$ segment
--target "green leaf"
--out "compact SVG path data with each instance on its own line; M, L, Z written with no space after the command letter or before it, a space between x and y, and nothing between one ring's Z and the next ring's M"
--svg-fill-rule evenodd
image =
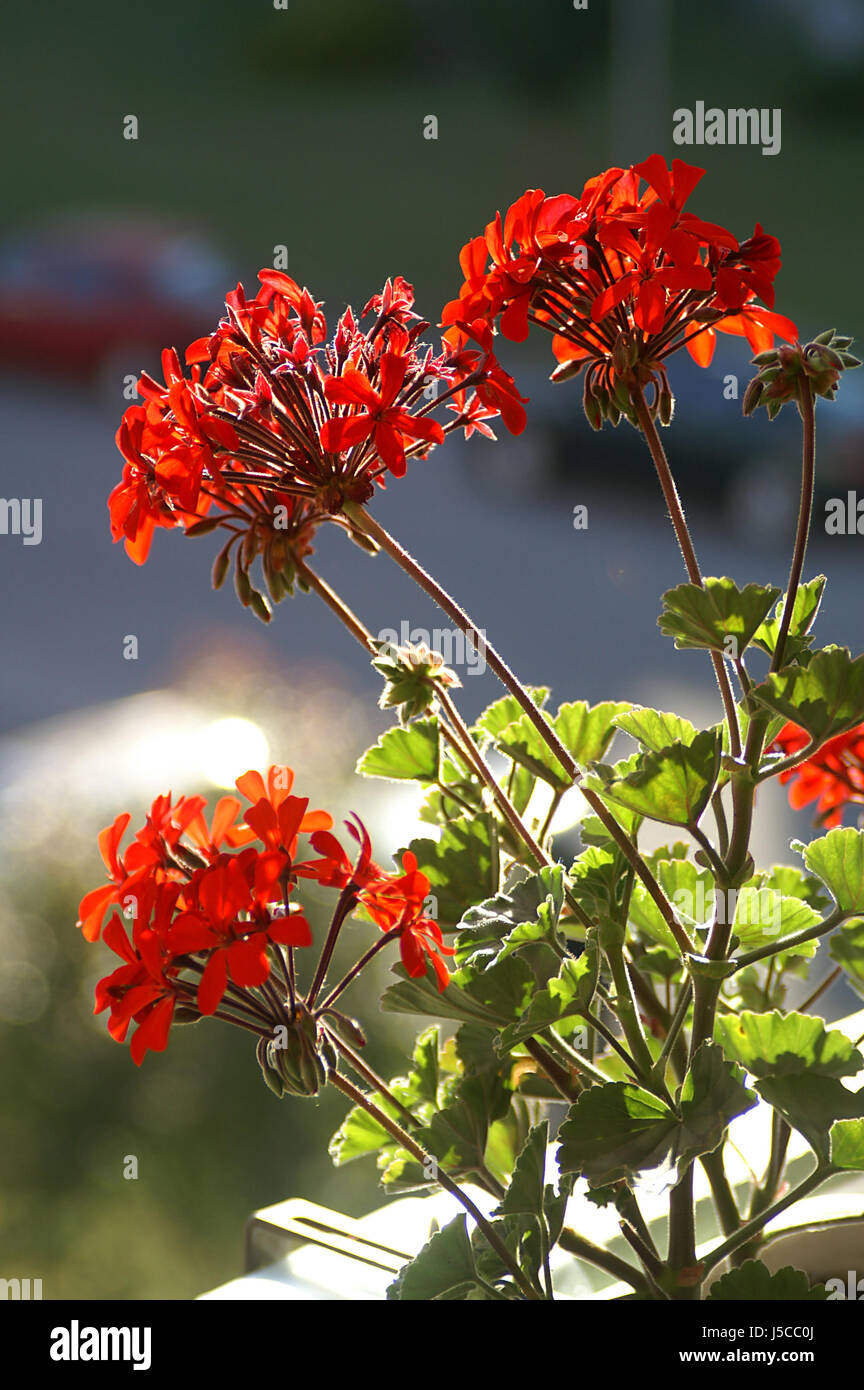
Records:
M727 1055L757 1078L802 1073L827 1077L855 1076L864 1064L864 1058L840 1030L826 1030L824 1022L816 1016L792 1012L784 1015L778 1011L759 1013L745 1011L737 1016L728 1014L719 1016L716 1023L716 1033Z
M335 1166L339 1166L377 1151L393 1143L392 1136L362 1108L356 1107L350 1111L330 1142L329 1152Z
M812 927L821 921L821 914L807 903L797 898L783 897L775 890L768 887L743 886L736 894L733 930L742 950L748 951L772 943L781 947L785 938ZM817 942L813 940L788 948L788 953L811 956L815 953Z
M575 860L570 870L570 886L572 894L590 917L594 919L616 915L625 876L624 858L618 849L590 845ZM607 839L606 845L612 845Z
M605 702L592 707L584 700L562 704L553 722L555 730L564 746L577 764L583 766L604 756L615 734L617 721L630 707L629 702Z
M427 1103L436 1104L439 1084L439 1068L438 1064L440 1037L438 1026L433 1026L423 1031L417 1038L413 1054L413 1068L399 1092L399 1099L409 1105Z
M830 646L815 653L807 666L794 665L770 674L765 682L752 688L751 697L769 709L802 727L818 745L852 728L864 720L864 655L852 660L848 649Z
M807 868L828 886L840 910L850 913L864 913L864 832L850 827L832 829L827 835L813 841L804 849L803 856Z
M668 1156L677 1127L676 1117L660 1099L633 1083L611 1083L584 1091L571 1109L559 1132L561 1144L556 1154L560 1171L580 1173L592 1183L600 1185L630 1177L642 1171L660 1166Z
M462 816L443 827L440 839L423 838L412 840L407 848L416 855L419 869L429 878L432 892L437 901L437 922L443 928L457 925L467 909L490 895L497 888L499 874L496 833L492 819L487 813ZM417 727L415 723L406 733Z
M508 1024L520 1016L536 991L536 977L528 964L521 956L513 954L482 970L477 970L468 965L462 967L453 976L446 992L455 984L464 988L472 999L479 1003L501 1024Z
M844 925L842 929L832 933L829 942L829 952L833 959L843 967L849 984L860 996L864 997L864 922L859 919Z
M864 1094L851 1092L837 1078L804 1072L794 1074L766 1077L756 1082L756 1088L766 1101L781 1113L787 1121L803 1135L821 1161L828 1162L830 1143L829 1136L833 1125L840 1119L864 1119Z
M758 1102L755 1094L744 1086L737 1069L726 1060L720 1047L706 1040L698 1048L685 1077L679 1100L681 1121L673 1150L680 1174L696 1158L715 1149L722 1141L725 1131L732 1119L748 1110Z
M489 1085L490 1078L475 1076L463 1079L453 1100L432 1115L427 1124L416 1132L417 1141L431 1154L446 1171L458 1177L467 1175L481 1168L484 1161L489 1125L504 1115L509 1107L509 1093L497 1075Z
M783 664L788 664L808 648L812 640L810 631L818 614L827 580L823 574L798 587L793 608L793 614L784 649ZM785 594L775 608L775 616L761 625L754 635L753 642L773 658L780 629L785 601Z
M655 860L652 868L663 892L675 910L676 916L689 931L703 926L711 915L714 889L712 876L687 859ZM630 902L629 919L643 933L679 959L679 949L665 920L644 885L639 881L634 884Z
M820 1284L811 1286L807 1274L788 1266L772 1274L765 1265L755 1260L750 1260L723 1276L712 1285L705 1301L777 1301L781 1302L798 1301L825 1301L828 1297L827 1290Z
M466 1286L476 1284L477 1276L471 1244L468 1236L465 1213L461 1213L434 1235L413 1260L407 1264L387 1291L387 1300L416 1301L436 1300L459 1294Z
M489 738L495 739L502 730L520 718L525 711L513 695L506 695L492 703L481 715L471 730L472 734L482 741ZM542 709L550 693L549 688L543 687L528 687L528 692L536 705Z
M683 584L663 594L664 610L657 622L663 633L674 638L677 649L705 648L728 653L734 658L742 655L778 597L781 589L750 583L740 590L731 578L705 578L702 587L692 584Z
M651 1168L665 1168L668 1185L672 1186L695 1158L718 1147L732 1118L751 1108L758 1098L741 1083L736 1071L715 1045L707 1042L699 1047L682 1086L677 1115L656 1097L631 1083L612 1083L583 1092L561 1127L558 1160L562 1172L579 1172L594 1185L612 1182Z
M438 779L439 765L439 735L437 719L416 720L409 727L396 727L386 731L358 762L356 770L361 775L397 780L411 780L432 784Z
M829 1133L830 1149L830 1161L834 1167L844 1170L864 1171L864 1118L840 1120L833 1125Z
M770 870L757 872L744 886L757 888L766 887L779 893L781 897L790 897L802 900L821 914L830 902L830 897L826 892L823 884L814 876L806 873L797 866L775 865Z
M557 926L564 900L563 871L559 865L552 865L526 877L507 890L469 909L465 914L454 942L457 949L456 961L460 963L484 953L488 962L503 957L531 941L555 939Z
M676 742L691 744L696 735L695 726L689 721L673 713L668 713L641 706L634 706L626 713L615 718L617 727L632 737L649 751L658 752Z
M572 781L548 746L540 732L526 714L505 727L495 738L496 745L501 752L530 773L562 792L571 786Z
M544 1214L546 1149L548 1144L548 1121L544 1120L532 1128L516 1161L508 1188L503 1199L494 1212L496 1216L528 1214L541 1218Z
M650 752L642 756L633 770L621 777L603 764L593 764L590 775L584 779L585 785L609 801L647 818L664 823L683 826L695 826L707 805L717 779L720 765L720 743L715 731L707 730L697 735L691 744L675 743L658 752Z
M602 756L615 734L614 718L629 707L626 703L607 702L592 708L583 700L561 706L554 720L544 715L576 763L582 764ZM518 718L498 731L495 737L496 745L506 756L559 791L567 790L572 784L572 779L548 746L540 732L526 714L521 714Z
M584 1016L595 991L599 974L599 953L595 942L589 941L579 958L565 960L561 966L558 976L550 981L547 988L534 994L528 1007L517 1022L504 1029L500 1037L499 1046L502 1052L507 1052L525 1039L537 1034L567 1018Z
M383 1012L426 1015L437 1018L484 1023L494 1026L502 1023L495 1013L460 987L452 978L444 992L439 992L434 975L427 971L427 975L419 978L409 978L403 966L395 966L394 973L404 976L399 983L389 986L381 996L380 1007Z

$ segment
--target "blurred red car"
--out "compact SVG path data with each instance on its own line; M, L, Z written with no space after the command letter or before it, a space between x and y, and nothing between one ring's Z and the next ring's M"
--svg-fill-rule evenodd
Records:
M225 259L196 230L147 218L88 216L62 219L0 243L0 362L25 368L99 377L121 370L136 373L158 361L163 346L175 345L180 353L217 319L232 278Z

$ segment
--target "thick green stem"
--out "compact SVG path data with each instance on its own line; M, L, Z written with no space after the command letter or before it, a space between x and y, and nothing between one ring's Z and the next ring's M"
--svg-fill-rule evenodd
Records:
M696 1272L695 1231L693 1193L693 1165L691 1164L683 1177L671 1191L669 1207L669 1231L668 1264L679 1281L671 1291L672 1297L679 1300L699 1299L699 1282Z
M638 1293L645 1294L648 1290L648 1283L644 1275L624 1260L590 1241L570 1228L564 1227L557 1243L569 1253L601 1269L628 1284Z
M723 1149L722 1145L712 1152L702 1156L701 1162L711 1187L715 1207L724 1235L729 1236L741 1225L741 1216L730 1184L726 1175L723 1159Z

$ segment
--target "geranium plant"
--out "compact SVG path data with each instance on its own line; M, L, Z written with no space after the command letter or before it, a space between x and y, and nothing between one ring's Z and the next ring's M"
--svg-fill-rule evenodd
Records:
M362 776L420 783L426 793L422 818L438 831L400 847L396 867L381 867L356 816L340 838L327 811L311 810L287 765L246 773L206 820L204 798L159 796L126 849L127 813L99 836L109 880L83 898L79 922L89 942L101 937L121 962L96 989L114 1039L130 1038L134 1062L165 1048L172 1025L211 1016L254 1034L262 1076L277 1095L312 1096L332 1085L352 1106L331 1147L336 1163L375 1154L388 1192L446 1188L465 1208L404 1269L390 1291L393 1298L552 1299L559 1252L601 1267L645 1300L706 1298L723 1261L730 1266L713 1297L815 1297L803 1275L769 1276L757 1258L766 1223L835 1174L864 1168L864 1095L851 1089L864 1064L855 1043L811 1014L826 978L794 1012L783 1007L790 979L805 976L820 938L859 992L864 984L864 830L841 824L847 809L864 801L864 657L814 640L825 579L803 574L814 492L815 398L832 399L844 369L860 365L833 330L800 344L796 326L773 309L780 244L759 226L747 240L684 209L703 171L657 157L591 179L579 196L529 190L461 251L464 285L442 313L443 339L433 348L401 276L329 331L321 304L280 270L262 270L256 297L230 292L223 321L185 353L165 351L163 384L145 374L117 435L126 466L109 503L113 535L143 565L157 528L227 533L213 568L217 588L232 565L237 596L263 620L295 590L319 595L373 662L396 722L358 763ZM492 435L493 420L517 435L526 425L526 402L494 353L496 332L518 343L535 327L551 332L556 381L582 376L584 413L595 430L625 420L644 437L682 553L687 580L663 595L659 624L676 648L703 649L717 679L718 721L703 730L675 714L622 702L551 701L547 688L522 684L475 621L373 516L376 491L458 431ZM744 395L744 414L796 405L804 428L801 503L786 587L703 576L659 432L674 416L668 359L682 347L706 367L718 332L746 337L759 370ZM458 710L459 679L437 651L380 640L312 564L316 529L330 521L373 555L383 553L418 581L501 681L505 692L470 727ZM396 980L383 992L382 1009L430 1019L400 1077L386 1082L363 1058L368 1028L343 1011L342 994L379 952L391 953ZM757 867L750 847L760 784L778 778L829 827L782 866ZM760 1102L773 1111L770 1159L742 1200L725 1166L729 1124ZM622 1259L567 1225L566 1204L575 1186L615 1214L632 1256ZM584 799L580 853L561 860L554 836L563 798L576 789ZM694 1167L704 1168L716 1208L717 1240L696 1256ZM330 929L315 943L302 903L310 880L333 894ZM660 1249L640 1207L645 1182L668 1195L668 1241ZM800 1131L813 1153L812 1171L792 1188L784 1177L791 1130ZM334 980L333 949L350 919L359 944L354 967ZM669 843L649 852L639 842L652 822L665 828ZM546 1162L552 1115L558 1174ZM379 621L392 622L383 574ZM482 1212L465 1184L495 1199Z

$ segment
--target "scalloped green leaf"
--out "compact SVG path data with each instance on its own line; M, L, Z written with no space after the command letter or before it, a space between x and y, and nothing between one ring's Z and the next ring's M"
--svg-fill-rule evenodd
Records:
M627 712L614 718L616 726L640 743L649 751L658 752L676 742L691 744L698 731L689 720L675 714L641 706L632 706Z
M443 827L439 841L425 837L412 840L407 848L416 855L419 869L429 878L432 893L436 899L438 924L443 927L455 926L469 908L495 892L499 879L497 835L492 817L485 812L470 816L462 816Z
M568 1018L584 1016L596 990L599 973L599 953L596 943L589 940L580 956L563 961L558 976L549 981L546 988L534 994L529 1005L519 1020L503 1030L498 1043L502 1052L508 1051L527 1038L541 1033L546 1029Z
M757 888L766 887L777 892L783 897L790 897L802 900L821 914L830 903L831 899L824 886L814 875L806 873L799 866L781 865L774 865L770 869L757 872L744 886Z
M842 1170L864 1171L864 1118L839 1120L833 1125L829 1133L830 1151L830 1160L833 1166Z
M823 574L800 586L796 593L792 618L784 649L784 664L788 664L809 647L812 641L811 630L818 614L827 580ZM773 658L780 629L785 601L785 594L777 604L774 617L763 623L754 635L753 643Z
M653 860L652 869L662 890L674 909L677 917L689 932L705 924L712 912L713 879L707 870L702 870L690 860L677 858L669 860ZM660 945L680 962L679 948L656 904L640 880L634 883L630 902L629 917L635 927Z
M807 732L819 745L864 721L864 655L853 659L847 648L829 646L815 653L806 666L793 665L768 675L766 681L752 688L751 697L770 710L797 724Z
M563 870L560 865L552 865L524 878L507 890L468 909L461 922L453 944L457 947L456 961L460 964L470 959L482 965L481 952L489 963L495 959L504 958L513 951L533 941L554 940L564 900Z
M584 1091L570 1111L558 1134L562 1141L557 1157L562 1172L578 1172L594 1185L612 1182L652 1168L665 1168L670 1187L695 1158L718 1147L731 1120L757 1103L757 1096L742 1084L737 1069L725 1059L720 1048L706 1041L699 1048L683 1082L677 1115L658 1098L632 1083L612 1083Z
M468 1234L465 1214L461 1213L435 1233L414 1259L404 1266L395 1280L387 1289L387 1300L414 1301L439 1300L451 1296L459 1296L466 1288L477 1284L477 1274L471 1243Z
M736 893L733 931L743 952L776 942L780 948L784 939L814 926L821 921L821 914L799 898L782 896L777 890L765 885L758 887L745 885ZM807 941L785 949L788 955L812 956L816 951L817 941Z
M499 1076L469 1076L460 1082L453 1099L431 1116L426 1125L416 1131L416 1137L427 1153L434 1155L438 1162L448 1173L463 1177L483 1167L490 1123L504 1115L509 1107L510 1093L504 1086Z
M718 1147L731 1120L753 1107L757 1102L757 1096L743 1084L739 1070L724 1057L722 1048L707 1040L698 1048L685 1076L679 1099L680 1122L675 1138L674 1155L680 1174L696 1158Z
M772 1274L760 1261L750 1260L720 1278L712 1286L705 1301L781 1301L824 1301L829 1297L824 1285L811 1285L807 1274L788 1266Z
M395 727L386 731L371 748L366 751L357 763L356 771L361 775L396 780L411 780L423 783L433 783L438 779L440 757L438 719L416 720L406 727Z
M528 1214L540 1218L544 1215L546 1150L548 1143L549 1126L547 1119L532 1127L516 1160L508 1188L494 1214L498 1216Z
M615 734L614 718L630 706L626 703L606 702L591 708L584 700L562 705L554 719L543 713L561 742L577 763L582 764L602 756ZM572 786L572 779L551 750L534 724L526 715L520 713L519 717L496 733L494 741L499 750L521 767L561 792Z
M683 826L695 826L704 811L716 783L720 767L720 742L714 730L698 733L691 744L674 743L659 751L642 754L634 768L622 777L603 764L592 764L591 775L585 778L585 785L610 802L622 806L631 812L662 823Z
M765 1100L783 1115L790 1124L802 1134L821 1161L828 1161L830 1144L829 1135L837 1120L864 1118L864 1093L851 1092L838 1078L804 1072L799 1073L766 1077L756 1081L756 1088Z
M829 941L829 953L836 962L842 966L849 984L860 996L864 998L864 922L859 919L846 924L840 929L831 934Z
M593 1184L609 1183L661 1165L667 1157L677 1128L677 1118L660 1099L633 1083L618 1082L591 1088L582 1093L559 1130L560 1146L556 1154L561 1173L578 1172Z
M764 1013L744 1011L737 1016L729 1014L719 1016L716 1022L716 1034L727 1056L741 1065L756 1078L808 1072L812 1075L835 1077L856 1075L864 1064L861 1054L841 1030L828 1030L820 1017L794 1012L783 1014L776 1010Z
M393 1145L393 1137L376 1120L360 1107L354 1107L347 1115L330 1141L329 1154L335 1166L342 1166L359 1158L367 1156ZM392 1107L387 1105L381 1096L375 1094L376 1103L397 1118L398 1112Z
M704 578L702 587L687 582L663 593L664 610L657 622L661 631L675 640L678 649L697 648L729 653L733 658L741 656L770 611L781 592L779 588L751 583L740 589L729 577L715 578Z
M496 737L507 726L520 719L524 712L518 701L511 695L504 695L485 709L471 729L472 734L481 741ZM546 687L526 687L535 704L542 709L551 691Z
M553 723L555 730L564 746L578 765L583 766L604 756L615 734L617 719L630 709L630 702L616 702L610 701L591 706L583 700L561 704Z
M393 972L402 977L397 983L386 988L381 996L380 1007L383 1012L430 1016L435 1018L481 1023L495 1027L512 1020L499 1018L492 1009L463 989L452 978L444 991L440 993L430 968L425 977L409 978L402 965L396 965Z
M840 827L830 831L824 836L811 842L802 852L806 867L828 887L838 907L848 913L864 913L864 832L851 827Z

